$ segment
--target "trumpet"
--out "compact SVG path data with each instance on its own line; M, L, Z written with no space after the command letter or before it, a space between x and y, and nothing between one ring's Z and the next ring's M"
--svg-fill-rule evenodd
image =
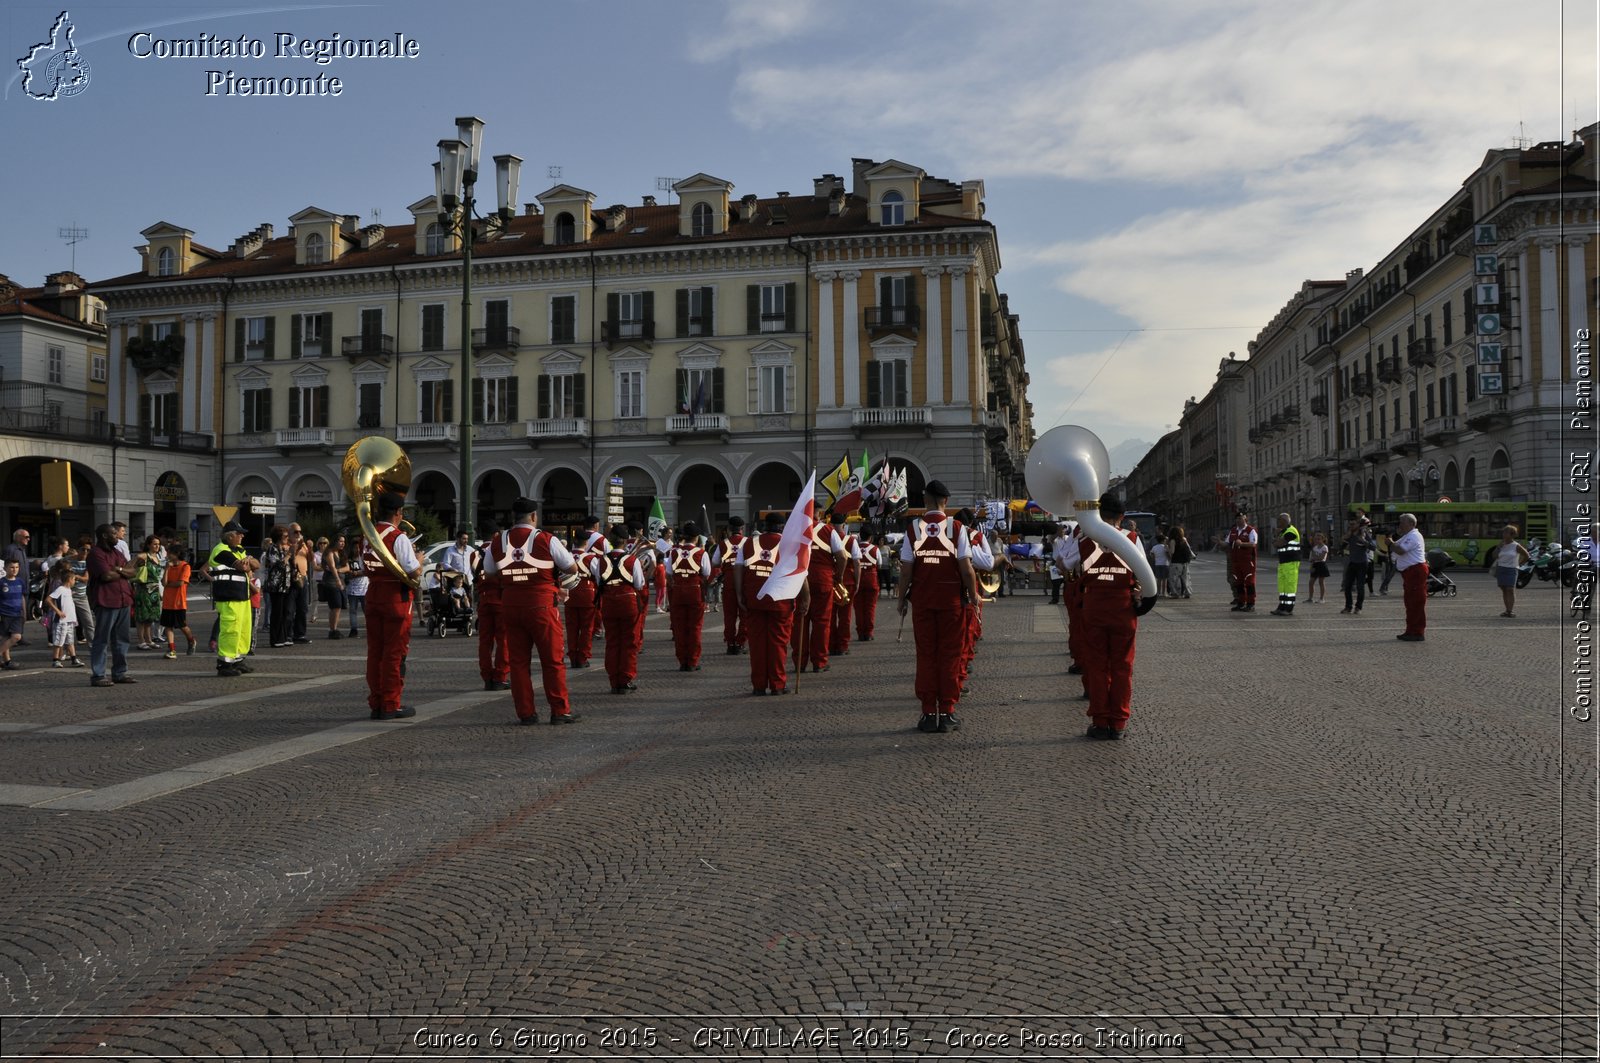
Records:
M357 440L348 450L341 465L341 480L346 493L353 503L358 523L369 546L390 572L413 589L420 588L420 572L414 575L404 570L378 532L371 516L372 503L380 492L391 492L404 496L411 486L411 470L409 458L395 442L383 436L368 436ZM403 519L399 524L409 536L416 529Z

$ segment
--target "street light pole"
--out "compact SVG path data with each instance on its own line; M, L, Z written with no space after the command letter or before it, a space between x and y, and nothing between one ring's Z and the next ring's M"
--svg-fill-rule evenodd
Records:
M456 118L457 138L438 141L441 161L435 166L436 194L440 227L456 233L462 241L461 364L459 447L459 510L456 534L472 536L475 519L472 439L474 424L473 395L473 362L471 285L473 248L475 241L475 186L478 175L484 121L469 116ZM502 227L509 224L517 194L521 159L513 155L495 156L499 211L489 225Z

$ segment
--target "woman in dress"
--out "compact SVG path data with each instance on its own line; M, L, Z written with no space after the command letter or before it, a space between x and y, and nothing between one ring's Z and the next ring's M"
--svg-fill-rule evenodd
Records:
M328 639L343 639L340 627L341 614L346 607L346 584L351 570L345 558L345 538L341 535L335 537L322 551L321 598L328 607Z
M1328 562L1329 548L1326 535L1320 532L1313 535L1310 557L1312 565L1307 597L1308 602L1321 602L1325 599L1326 582L1329 572Z
M162 545L159 535L150 535L144 541L140 552L134 559L138 566L134 580L134 618L138 626L139 648L146 651L159 648L155 642L153 627L160 620L164 570Z
M262 590L268 598L269 643L272 647L277 648L289 645L292 614L290 605L292 560L290 552L288 527L276 524L270 529L268 541L262 556Z
M1514 524L1503 527L1501 543L1493 549L1493 567L1497 584L1501 590L1505 607L1500 616L1506 618L1515 618L1514 601L1516 585L1521 565L1530 559L1528 551L1516 538L1519 530Z

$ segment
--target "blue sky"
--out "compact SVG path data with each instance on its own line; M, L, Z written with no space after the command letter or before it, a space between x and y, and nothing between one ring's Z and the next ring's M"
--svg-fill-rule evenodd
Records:
M1244 348L1306 278L1327 279L1373 264L1449 195L1493 147L1568 137L1600 111L1593 0L1349 0L1339 3L1188 0L921 0L739 0L425 3L408 1L342 5L86 2L67 5L91 82L80 95L45 103L26 98L14 62L48 34L62 1L8 0L0 14L6 82L0 108L8 159L0 183L14 214L0 245L0 272L29 285L72 261L56 230L76 223L92 233L77 249L77 270L92 280L133 271L140 230L161 219L192 229L200 242L219 248L264 221L285 233L288 216L309 205L405 224L408 204L431 193L436 145L462 113L486 120L485 156L510 151L526 159L521 200L548 188L547 167L611 204L657 193L656 179L705 171L734 182L737 194L808 193L816 175L849 172L850 157L900 158L953 181L982 177L1002 248L1001 282L1024 329L1037 428L1080 422L1114 447L1132 436L1152 441L1177 420L1184 399L1209 388L1219 359ZM337 60L327 65L270 56L277 32L315 38L408 35L421 49L417 60ZM331 74L345 83L339 98L206 97L207 69L269 76ZM159 38L248 35L267 42L268 59L136 59L127 40L141 29Z

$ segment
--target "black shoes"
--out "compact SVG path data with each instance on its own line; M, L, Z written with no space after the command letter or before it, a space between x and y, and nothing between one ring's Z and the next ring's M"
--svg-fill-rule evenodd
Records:
M960 720L952 714L946 713L924 713L918 721L918 730L924 733L945 733L960 729Z
M309 644L311 640L307 637L293 638L293 644Z
M242 676L244 674L235 666L230 665L217 668L216 673L218 677L225 677L229 678Z
M494 691L500 689L498 682L493 680L484 680L484 691Z
M114 685L114 681L107 677L100 677L91 679L91 687L110 687Z
M338 640L344 637L338 630L330 630L327 637L331 640Z
M581 669L589 668L590 664L588 660L580 661L575 660L571 662L570 667Z
M137 683L137 680L130 676L125 675L120 677L114 677L113 682L115 684L133 684ZM1416 636L1417 640L1420 640L1421 636Z
M415 708L408 706L402 706L397 709L388 711L374 710L370 716L374 720L387 721L414 717L416 713Z
M1081 675L1083 671L1082 667L1074 662L1067 670L1067 674L1072 675Z
M536 715L525 718L518 717L518 724L524 726L536 725L540 722L538 716Z
M737 644L728 644L726 651L727 655L738 655L740 651Z
M1402 634L1395 637L1399 640L1409 642L1420 642L1425 641L1424 635Z
M1241 603L1234 603L1231 607L1230 611L1244 611L1245 606Z
M571 724L579 721L580 717L577 713L568 713L563 715L553 715L550 719L550 724L557 725Z
M612 687L612 693L619 695L627 694L637 690L637 684L630 682L625 684Z

